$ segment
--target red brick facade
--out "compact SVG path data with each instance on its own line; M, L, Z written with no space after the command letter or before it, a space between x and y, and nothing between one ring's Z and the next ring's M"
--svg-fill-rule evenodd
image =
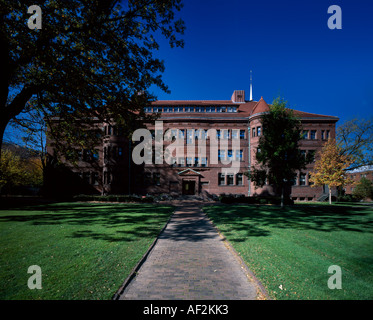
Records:
M171 160L167 163L161 159L160 164L155 164L157 155L153 151L152 164L137 165L128 160L136 146L134 142L128 143L115 126L101 126L104 133L103 145L97 147L98 157L95 170L87 161L78 162L78 167L70 168L95 191L101 193L173 194L178 195L185 194L208 195L233 194L248 195L273 194L271 186L257 189L243 174L250 166L255 164L255 155L260 137L263 133L261 129L261 115L270 109L262 97L259 101L245 101L245 91L235 90L230 100L166 101L157 101L147 108L145 112L161 112L157 124L163 126L163 134L168 130L184 144L174 148L174 153L169 155ZM335 117L319 115L294 110L295 114L301 118L305 137L301 142L300 147L305 152L317 152L328 138L335 138L335 124L339 119ZM323 188L311 188L307 177L314 164L309 164L304 172L299 173L291 192L292 199L301 200L317 200L324 192ZM156 137L158 128L155 122L146 124L148 130ZM232 167L232 163L222 164L223 159L235 161L238 170L223 171ZM214 150L212 134L216 135L220 151ZM171 140L164 143L164 150L175 142ZM153 148L156 142L153 138Z

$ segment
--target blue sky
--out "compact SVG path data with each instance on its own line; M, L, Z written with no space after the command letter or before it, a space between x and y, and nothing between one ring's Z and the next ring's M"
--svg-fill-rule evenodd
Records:
M262 96L269 103L279 95L286 99L292 108L308 112L338 116L341 123L354 117L367 118L373 116L373 1L369 0L314 0L310 1L288 0L263 0L259 1L243 0L184 0L185 6L178 15L186 22L185 47L170 49L165 41L160 41L161 47L156 56L165 60L166 69L162 77L171 91L171 95L156 89L153 91L160 100L165 99L230 99L233 89L245 90L248 98L250 70L253 70L253 97L256 101ZM330 16L327 11L330 5L339 5L342 10L342 30L330 30L326 24Z

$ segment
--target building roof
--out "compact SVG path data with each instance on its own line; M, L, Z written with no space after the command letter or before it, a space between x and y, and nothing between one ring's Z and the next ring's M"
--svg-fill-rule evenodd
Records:
M269 107L269 106L263 98L262 96L261 99L260 99L252 110L250 114L251 115L257 114L259 113L268 112L270 110Z
M256 114L267 112L270 110L270 105L265 101L263 97L258 101L246 101L241 98L239 103L237 97L244 97L244 90L235 90L232 96L232 100L160 100L152 102L152 106L164 107L175 106L229 106L233 106L237 107L237 112L185 112L187 111L179 112L162 112L160 120L174 120L178 119L203 120L213 119L218 120L245 120ZM293 110L294 114L304 120L313 120L338 121L338 117L305 112L297 110Z
M369 166L364 166L354 169L350 170L346 170L346 172L351 173L349 174L356 173L360 173L373 171L373 165L367 165Z

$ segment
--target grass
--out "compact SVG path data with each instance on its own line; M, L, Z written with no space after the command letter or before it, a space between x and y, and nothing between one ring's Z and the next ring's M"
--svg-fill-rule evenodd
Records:
M250 268L265 286L271 298L278 299L303 299L322 300L326 299L353 300L373 299L373 208L368 206L334 205L329 206L311 205L306 205L281 208L275 206L233 205L205 207L204 209L213 222L241 256ZM342 273L342 289L329 289L327 283L332 274L327 273L330 265L337 265L341 267Z
M173 207L149 204L58 203L52 204L26 207L17 209L0 210L0 299L110 299L119 288L131 271L147 250L167 221L173 211ZM42 289L30 290L27 285L28 278L32 276L26 272L31 264L40 266L42 273Z

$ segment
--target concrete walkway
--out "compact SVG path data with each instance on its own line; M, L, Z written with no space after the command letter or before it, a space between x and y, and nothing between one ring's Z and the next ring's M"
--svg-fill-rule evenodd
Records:
M224 300L237 299L253 300L258 298L258 288L255 282L247 277L247 270L231 250L227 247L206 215L202 213L201 206L196 202L186 202L180 204L173 215L166 228L160 235L156 244L139 270L137 274L120 295L118 299L125 300L135 299L144 300L170 300L185 299L196 300L202 299L211 300L221 299Z

